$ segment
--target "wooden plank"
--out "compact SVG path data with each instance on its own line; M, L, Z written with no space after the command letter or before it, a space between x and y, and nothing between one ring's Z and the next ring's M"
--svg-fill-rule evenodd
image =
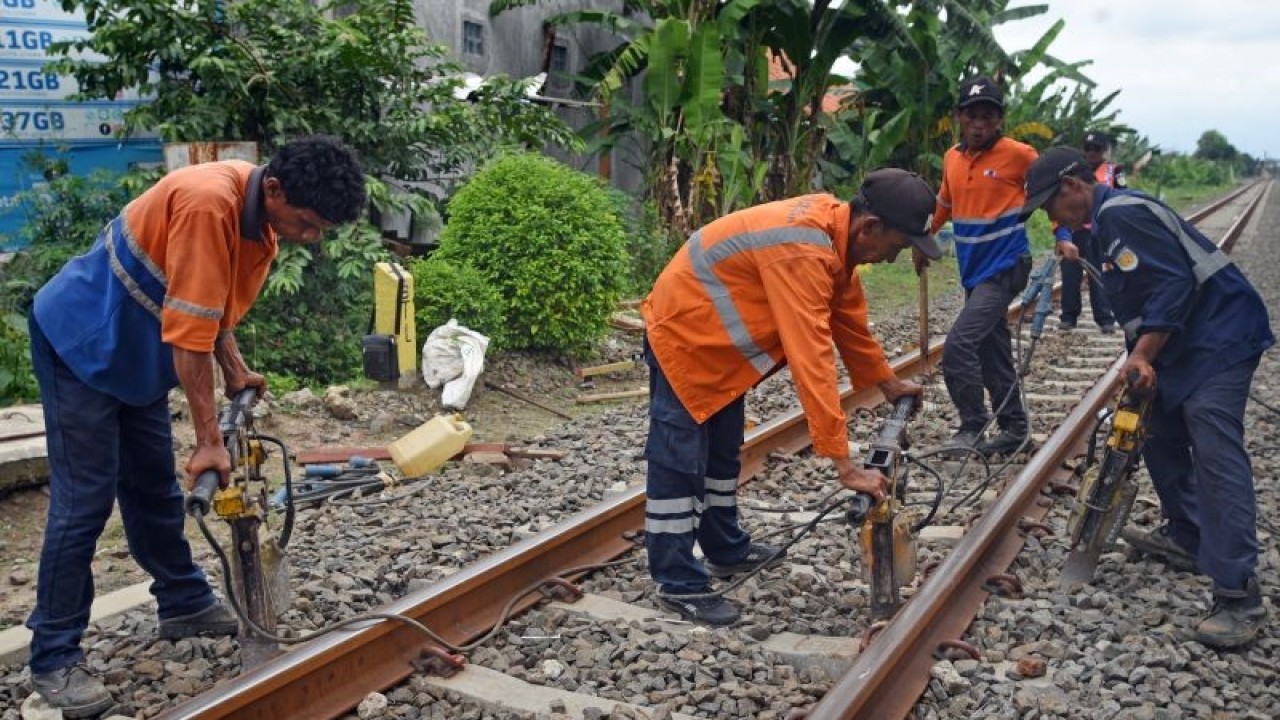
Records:
M648 396L649 389L638 389L636 390L622 391L579 396L576 400L578 404L633 398Z
M637 367L638 363L634 360L628 360L594 366L579 368L575 370L575 374L580 378L585 378L607 373L631 370Z
M541 459L556 460L562 459L568 455L567 451L551 449L533 448L511 447L506 454L513 458Z
M613 327L629 331L638 332L643 332L645 328L644 321L624 314L616 312L610 315L609 322Z

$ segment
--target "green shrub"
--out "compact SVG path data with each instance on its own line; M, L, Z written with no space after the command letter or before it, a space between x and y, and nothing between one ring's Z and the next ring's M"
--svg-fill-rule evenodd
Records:
M491 163L455 194L449 204L449 222L441 237L440 260L475 268L501 296L507 348L543 349L571 353L583 351L607 332L607 320L624 288L627 271L626 241L614 204L605 188L595 179L539 155L510 155Z
M467 265L456 265L434 255L427 259L410 261L408 269L414 279L415 320L419 341L425 341L428 333L455 317L459 324L488 336L490 340L489 353L502 346L504 326L502 298L479 272Z
M38 388L30 360L27 326L25 318L15 313L0 316L0 407L32 401L38 398Z
M348 382L360 375L362 337L366 332L372 300L371 274L361 278L342 278L338 262L329 259L310 263L299 270L300 288L294 293L262 293L235 332L238 344L250 368L271 378L276 375L294 376L307 386Z

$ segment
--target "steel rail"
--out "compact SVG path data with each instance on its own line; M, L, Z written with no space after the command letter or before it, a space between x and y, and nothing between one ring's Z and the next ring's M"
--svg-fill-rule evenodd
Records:
M411 628L395 622L378 622L351 632L340 631L305 644L246 673L225 682L161 715L165 718L226 718L265 720L294 717L322 720L337 717L356 705L368 694L399 683L416 671L414 665L428 646L440 650ZM584 511L513 546L496 553L446 579L404 597L377 612L401 614L424 623L454 645L482 636L498 621L503 607L520 591L575 567L606 562L627 553L636 546L626 538L644 527L644 488L634 488L625 494ZM749 434L744 442L742 481L761 471L771 451L796 452L809 444L803 413L796 412L761 426ZM926 371L942 350L941 340L924 356L914 351L890 363L899 376L912 376ZM854 391L846 387L841 397L844 408L873 407L884 399L876 387ZM515 611L525 609L543 598L535 593L516 604Z
M1021 518L1043 516L1048 504L1038 499L1052 478L1070 475L1063 464L1084 448L1097 412L1109 403L1120 386L1119 371L1126 359L1122 353L994 503L901 610L817 705L804 714L807 720L883 720L906 717L927 685L936 650L945 641L961 638L989 593L983 586L987 579L1005 571L1023 545L1023 537L1016 531ZM1266 191L1258 194L1217 244L1229 251ZM1257 184L1240 189L1192 216L1197 221L1205 219Z
M415 665L427 649L441 650L412 629L396 622L371 622L369 626L349 631L340 631L305 644L238 677L229 680L159 716L165 718L251 718L263 720L292 717L324 719L338 717L359 703L367 694L397 684L416 671ZM631 535L644 527L644 491L639 487L621 496L584 511L532 537L492 555L446 579L405 597L377 611L405 615L426 624L452 644L461 644L482 636L498 621L503 608L519 592L574 568L613 560L634 548ZM748 434L744 442L740 483L759 473L772 452L796 453L809 445L807 426L802 410L768 422ZM895 359L891 365L900 378L924 374L936 364L945 343L940 339L931 344L926 354L917 350ZM855 391L846 387L841 394L844 409L872 408L884 399L876 386ZM531 606L542 599L536 593L516 603L516 612ZM1009 307L1011 318L1020 310L1017 302Z

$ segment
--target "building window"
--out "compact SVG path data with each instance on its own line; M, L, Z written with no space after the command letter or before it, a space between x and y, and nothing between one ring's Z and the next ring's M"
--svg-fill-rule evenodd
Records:
M478 23L467 21L463 21L463 53L471 55L484 55L484 33L483 26Z
M549 66L549 86L558 89L564 89L570 86L569 71L569 50L567 46L557 43L552 45Z

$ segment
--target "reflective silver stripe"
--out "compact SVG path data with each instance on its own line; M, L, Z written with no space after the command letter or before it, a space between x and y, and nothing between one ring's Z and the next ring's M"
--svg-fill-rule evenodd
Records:
M672 534L684 534L693 532L695 529L695 521L693 517L676 519L660 519L646 518L645 525L645 532L651 534L659 534L663 533Z
M668 514L691 513L694 511L694 498L690 497L682 497L684 498L664 499L658 499L646 498L645 512L649 514Z
M720 479L707 477L704 481L705 489L709 491L715 491L723 493L736 493L737 483L736 478L730 478Z
M1220 270L1233 264L1224 252L1216 248L1211 251L1206 250L1187 233L1175 213L1162 205L1146 198L1128 195L1118 195L1104 202L1098 212L1099 217L1110 207L1131 206L1145 206L1175 235L1189 258L1198 287Z
M706 507L726 507L731 508L736 507L736 495L721 494L713 493L706 494Z
M160 267L158 267L141 247L131 232L126 223L122 220L121 225L121 231L125 238L129 251L134 258L147 269L150 274L163 285L167 287L167 276Z
M1139 316L1124 324L1122 328L1128 340L1137 342L1138 332L1143 321L1143 317Z
M954 237L955 242L961 244L980 244L990 242L1004 238L1021 230L1025 227L1025 223L1020 223L1009 228L979 236L973 237L967 237L956 235Z
M956 217L951 218L952 223L987 225L995 223L1009 217L1014 217L1021 214L1021 208L1019 207L1011 211L1005 212L998 215L993 218L989 217L960 218Z
M751 336L726 287L714 273L714 265L739 253L790 243L799 243L831 248L831 238L824 232L811 228L775 228L761 231L741 233L722 240L708 251L704 249L700 231L693 233L688 242L691 264L695 275L710 298L722 324L728 333L733 344L759 373L766 374L775 363L767 352L760 348Z
M113 273L133 299L158 319L161 317L161 310L141 289L133 278L126 272L117 255L113 234L108 227L104 241L109 257L109 264Z
M215 320L220 320L224 312L220 309L209 308L168 296L164 299L164 307L176 310L202 319Z

